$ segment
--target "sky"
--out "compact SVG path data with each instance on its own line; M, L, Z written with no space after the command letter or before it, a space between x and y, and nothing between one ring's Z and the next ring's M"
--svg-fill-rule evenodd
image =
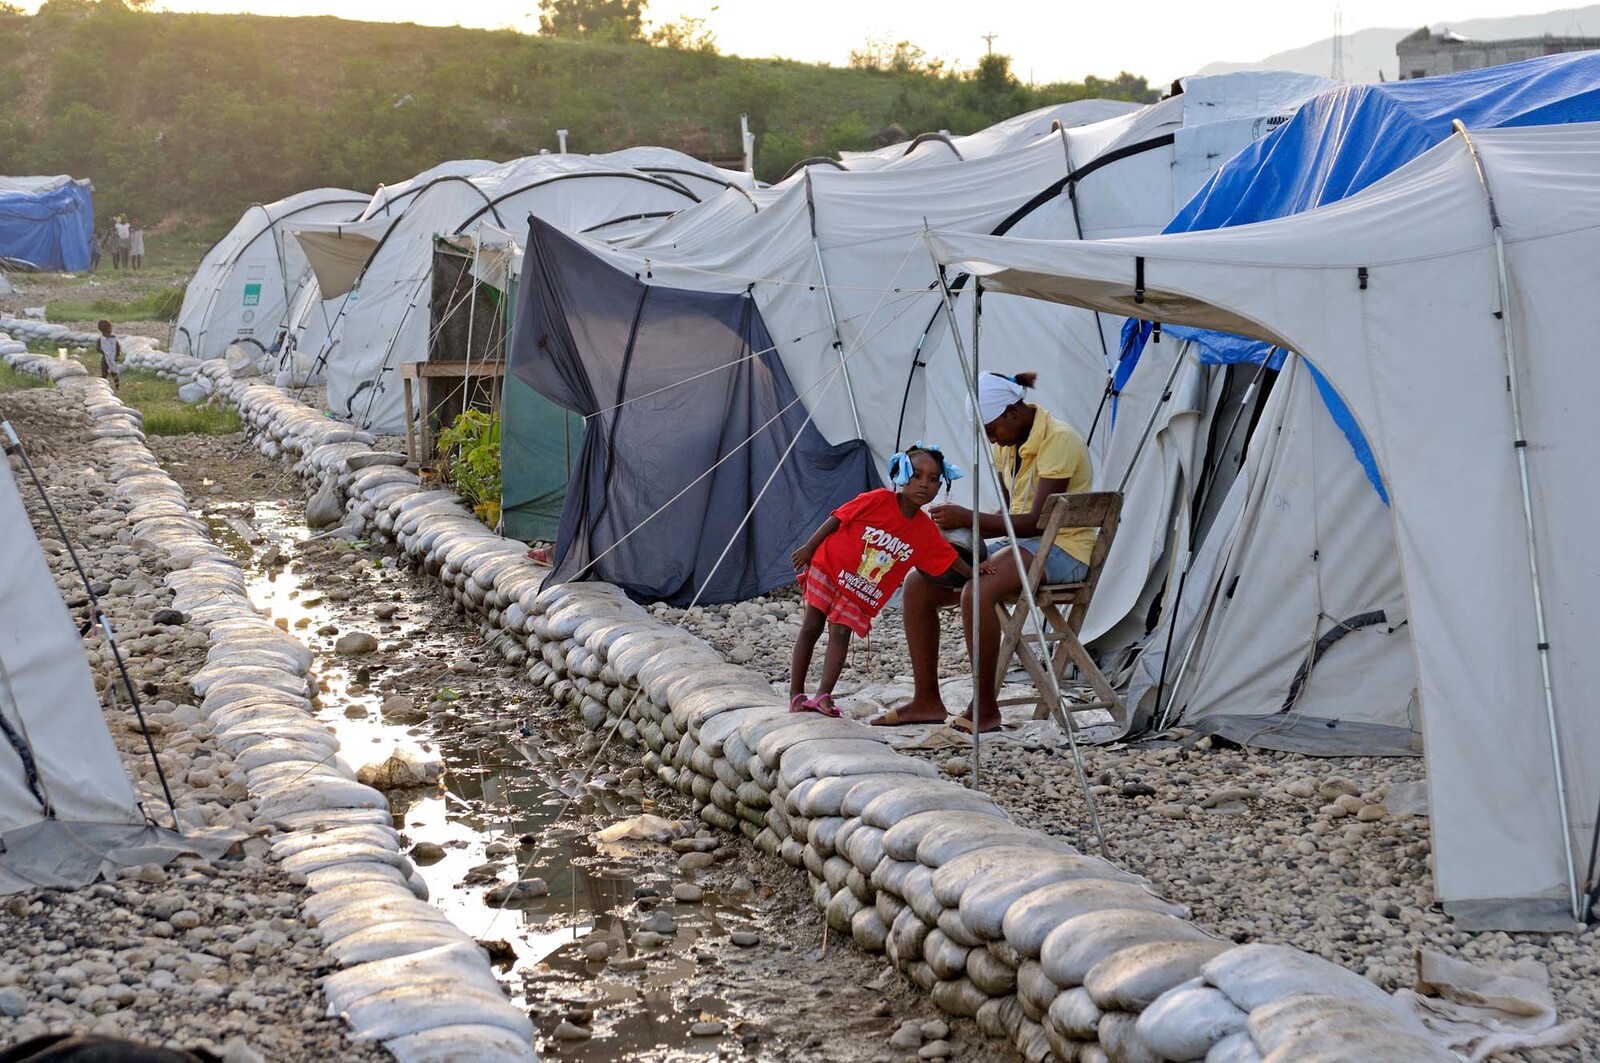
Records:
M647 15L653 23L672 22L681 15L705 18L723 52L749 57L771 56L844 65L850 51L870 39L907 40L963 69L972 66L987 46L983 35L993 34L992 47L1013 57L1013 70L1025 81L1081 80L1087 74L1111 77L1124 70L1144 76L1160 86L1215 61L1247 62L1331 36L1338 6L1346 35L1369 27L1415 27L1474 18L1538 13L1563 7L1559 0L1363 0L1272 0L1141 0L1137 3L1075 2L1068 0L990 0L986 3L910 0L649 0ZM175 11L246 12L268 15L331 15L352 19L536 30L538 0L289 0L157 0L156 7Z

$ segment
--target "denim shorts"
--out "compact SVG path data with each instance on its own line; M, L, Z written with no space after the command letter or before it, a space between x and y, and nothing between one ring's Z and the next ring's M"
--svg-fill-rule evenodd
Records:
M1053 544L1046 559L1044 582L1050 585L1066 584L1081 581L1087 574L1087 565ZM1036 557L1040 547L1040 539L1036 537L1018 539L1017 546ZM1008 540L1002 538L985 541L991 558L995 556L1008 546Z

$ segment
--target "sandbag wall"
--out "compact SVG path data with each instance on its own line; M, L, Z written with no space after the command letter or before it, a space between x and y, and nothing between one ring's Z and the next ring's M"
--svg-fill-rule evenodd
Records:
M1063 841L1015 824L989 797L938 776L931 764L890 750L880 732L855 722L791 712L762 676L726 662L711 645L653 617L612 586L596 583L544 586L545 569L477 521L451 492L423 489L415 475L353 439L335 438L327 420L269 385L233 382L218 362L200 368L219 396L233 400L265 453L282 455L321 501L341 501L350 533L390 540L484 623L486 634L539 685L575 710L589 727L639 747L642 764L694 800L701 817L806 870L828 924L867 950L884 954L950 1014L972 1016L988 1034L1010 1038L1029 1060L1134 1062L1453 1061L1403 1006L1355 972L1293 948L1218 940L1189 921L1186 908L1161 899L1146 881Z
M172 605L210 639L206 665L190 679L206 718L198 725L245 774L253 803L234 804L235 826L270 823L278 830L271 852L287 871L304 875L311 894L304 905L329 953L345 969L327 978L324 988L331 1014L343 1015L357 1040L381 1040L401 1063L457 1060L465 1047L474 1059L494 1063L535 1060L532 1021L507 1000L479 947L426 900L427 888L403 854L384 795L356 781L355 774L338 756L337 738L310 714L312 652L256 610L247 596L245 575L190 511L183 491L146 448L140 413L121 404L105 381L91 376L79 362L29 353L24 345L0 333L0 356L12 368L45 378L82 403L92 420L96 451L130 524L133 544L156 548L170 569L164 581L176 592ZM339 434L341 427L322 421L328 434Z

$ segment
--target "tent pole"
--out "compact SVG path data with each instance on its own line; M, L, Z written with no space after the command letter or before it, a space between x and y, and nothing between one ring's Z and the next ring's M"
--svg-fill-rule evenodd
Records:
M936 272L955 347L969 388L969 399L973 412L978 410L977 376L961 338L951 293L943 269L930 245L929 250ZM1107 843L1087 777L1072 721L1063 708L1064 726L1076 774L1086 805L1088 817L1102 856L1107 852ZM1033 624L1043 640L1045 625L1031 586L1023 579L1021 590ZM999 475L992 462L974 462L974 476L979 468L986 467L997 498L1004 498ZM1059 685L1059 678L1052 669L1046 669L1050 678L1050 695L1058 709L1065 705ZM1000 513L1005 524L1007 539L1013 544L1018 541L1008 505L1001 505ZM978 508L979 495L975 484L974 509ZM1047 659L1049 646L1043 646ZM923 235L926 242L928 232L925 228ZM974 568L974 581L978 577Z
M1160 398L1150 413L1134 452L1124 470L1117 488L1118 493L1124 492L1144 448L1153 432L1155 423L1162 409L1170 400L1175 379L1184 364L1186 344L1179 343L1173 365L1164 383Z
M1485 194L1494 237L1503 342L1514 434L1513 448L1516 454L1520 483L1532 597L1536 624L1537 644L1562 832L1562 846L1567 866L1571 911L1576 920L1582 917L1567 804L1567 797L1549 657L1549 645L1536 544L1536 531L1532 507L1526 436L1523 423L1508 273L1504 248L1503 227L1482 161L1465 126L1458 118L1451 125L1462 136Z
M971 579L972 589L972 647L979 647L982 620L979 547L983 541L980 527L981 507L975 479L974 503L972 508L971 545L973 564ZM975 281L972 345L971 387L974 397L978 394L981 361L980 342L980 327L982 304L982 281ZM972 726L972 755L973 789L981 791L980 758L981 733L979 723L977 670L974 669L973 695L970 702L970 722ZM984 432L981 416L973 415L972 466L975 471L982 457L981 450ZM996 661L996 682L1000 679L998 672L1000 662Z
M833 346L838 358L852 414L857 438L865 439L852 381L846 361L842 336L824 260L820 250L816 220L816 214L812 193L811 170L807 168L805 176L805 184L813 250L834 336Z

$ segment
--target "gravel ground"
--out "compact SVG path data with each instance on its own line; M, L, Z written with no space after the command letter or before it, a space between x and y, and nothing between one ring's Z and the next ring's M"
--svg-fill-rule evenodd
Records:
M377 1047L347 1043L341 1022L325 1019L315 979L332 968L313 933L299 917L302 890L295 879L265 859L267 841L251 837L239 853L211 862L187 857L168 869L147 866L77 892L43 890L0 899L0 1047L50 1031L91 1030L177 1046L234 1044L233 1060L382 1060L390 1056ZM0 396L0 408L18 429L117 629L184 822L249 826L252 808L241 775L195 724L202 718L185 679L205 662L205 634L151 621L171 601L153 555L133 546L108 483L93 465L86 418L66 396L44 387ZM97 632L85 644L112 733L148 810L163 821L167 814L142 736L114 679L111 657ZM64 598L77 602L83 589L31 486L21 486Z
M1577 1047L1530 1050L1497 1058L1534 1061L1600 1061L1600 928L1578 936L1458 932L1432 898L1430 820L1404 810L1417 802L1425 775L1421 758L1323 758L1219 746L1178 729L1144 743L1084 748L1084 767L1113 860L1150 878L1164 896L1191 905L1196 921L1237 941L1291 944L1349 966L1389 990L1414 983L1416 949L1425 947L1478 963L1535 959L1547 966L1561 1019L1583 1021L1586 1035ZM981 785L1024 825L1072 838L1085 852L1095 849L1085 800L1065 744L1014 740L986 741L981 748ZM800 610L793 590L734 605L682 610L657 607L658 615L677 620L740 662L785 685ZM870 656L856 650L839 689L847 695L863 683L909 682L910 669L899 611L887 608L874 628ZM952 743L910 752L939 762L947 774L966 778L971 770L970 744L943 730ZM955 610L943 616L941 675L968 673Z

